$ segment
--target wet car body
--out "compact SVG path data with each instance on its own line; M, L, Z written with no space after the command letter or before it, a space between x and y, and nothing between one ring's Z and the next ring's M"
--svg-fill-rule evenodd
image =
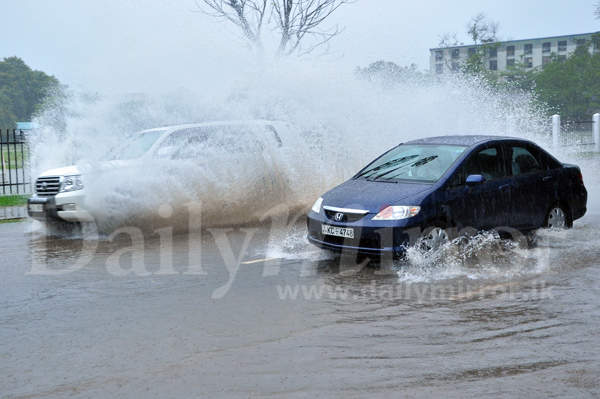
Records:
M93 165L73 165L54 169L43 172L36 180L34 195L28 198L28 214L31 218L42 221L54 221L71 223L86 222L94 222L97 218L89 211L90 199L89 186L100 178L108 178L125 170L136 168L143 169L144 163L171 162L180 164L187 161L193 161L199 164L206 164L208 156L206 150L220 150L236 156L244 152L261 151L270 145L283 155L289 154L292 136L286 123L281 121L251 120L249 121L222 121L168 126L145 130L132 134L107 155L107 159ZM265 179L270 171L265 171Z
M308 241L320 248L339 252L349 251L372 255L394 254L398 256L434 228L441 231L447 238L487 230L527 232L557 222L568 228L574 221L586 213L587 195L580 170L577 166L562 163L531 141L507 137L483 136L445 136L417 140L398 146L379 157L352 178L324 194L307 216ZM454 159L449 159L444 170L437 179L403 178L392 179L388 177L398 168L389 168L396 160L380 163L390 153L404 146L424 149L431 148L454 149ZM415 155L413 159L400 159L409 170L439 156L423 157ZM391 206L414 215L394 220L381 220L381 215L390 213ZM375 176L372 171L379 168L380 174Z

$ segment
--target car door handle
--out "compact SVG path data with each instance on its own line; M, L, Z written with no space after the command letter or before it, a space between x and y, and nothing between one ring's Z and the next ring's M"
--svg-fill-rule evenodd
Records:
M552 180L552 176L545 176L543 179L544 182L548 182Z
M506 184L508 185L503 185L499 186L499 190L502 192L508 192L510 188L510 185Z

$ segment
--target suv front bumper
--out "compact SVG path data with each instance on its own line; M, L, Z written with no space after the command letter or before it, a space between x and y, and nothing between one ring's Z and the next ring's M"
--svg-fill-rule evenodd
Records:
M28 214L31 218L42 221L53 221L80 222L92 222L95 220L83 206L83 194L81 190L71 192L61 193L54 196L43 197L41 196L33 196L28 198L27 205Z

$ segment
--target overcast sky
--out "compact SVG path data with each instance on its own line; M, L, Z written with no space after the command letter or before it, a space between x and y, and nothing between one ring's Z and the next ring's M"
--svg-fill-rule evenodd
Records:
M193 0L0 0L0 57L19 56L31 67L55 76L70 87L103 92L147 92L159 90L175 90L179 87L201 87L215 81L215 76L231 75L246 60L240 56L239 42L232 28L193 11L197 8ZM344 32L331 41L331 48L342 68L364 67L377 60L392 61L400 65L417 64L421 70L428 69L429 49L438 45L440 34L455 31L467 45L466 25L472 17L481 12L499 23L501 39L523 39L584 33L600 31L600 21L593 16L595 0L506 0L502 1L452 0L359 0L355 3L343 6L331 18L329 26L335 23L345 27Z

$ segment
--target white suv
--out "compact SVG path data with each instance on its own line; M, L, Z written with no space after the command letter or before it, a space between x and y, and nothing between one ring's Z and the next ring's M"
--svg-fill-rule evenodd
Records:
M255 151L260 148L274 148L286 155L290 151L291 135L285 122L256 120L235 122L213 122L162 127L139 132L129 136L99 167L71 166L46 171L37 178L35 185L35 194L28 199L28 215L35 219L45 221L87 222L94 221L94 216L88 212L86 202L86 185L106 170L127 167L138 162L153 160L201 160L206 158L206 153L219 148L228 152L242 152ZM87 169L93 171L88 175L83 175Z

